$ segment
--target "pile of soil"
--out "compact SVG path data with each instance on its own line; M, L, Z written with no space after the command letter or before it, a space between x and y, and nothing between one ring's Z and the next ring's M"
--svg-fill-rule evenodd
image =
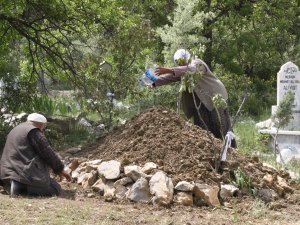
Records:
M238 169L251 178L252 184L256 187L264 187L263 178L267 173L275 177L279 175L287 179L289 174L284 171L277 171L265 166L255 157L240 154L235 150L230 148L227 154L228 159L223 166L223 170L221 174L214 171L215 161L218 157L223 144L221 140L214 138L211 133L196 126L187 121L172 110L161 107L154 107L146 110L133 118L124 125L118 128L111 133L104 139L103 143L96 148L89 150L90 158L106 160L117 160L121 161L123 165L134 164L142 166L147 162L153 162L157 164L161 170L165 171L172 179L175 184L180 181L187 181L202 182L208 184L230 183L234 173Z

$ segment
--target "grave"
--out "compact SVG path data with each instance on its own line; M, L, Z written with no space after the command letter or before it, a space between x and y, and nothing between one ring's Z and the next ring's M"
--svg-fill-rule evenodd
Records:
M291 62L288 62L281 66L280 70L277 74L277 104L272 106L272 115L274 115L276 111L279 104L287 92L290 91L294 94L295 98L292 108L293 114L293 118L288 125L279 129L277 139L278 145L281 152L285 161L287 161L294 157L296 158L300 158L300 74L298 66ZM274 138L278 129L272 125L274 124L268 120L269 125L268 129L262 129L258 131L261 133L270 134Z

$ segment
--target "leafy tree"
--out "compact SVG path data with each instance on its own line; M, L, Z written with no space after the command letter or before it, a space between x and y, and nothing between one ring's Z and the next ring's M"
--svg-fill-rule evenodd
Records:
M184 1L184 3L175 0L176 6L170 24L158 30L161 37L166 46L165 50L170 52L166 57L168 59L174 50L169 47L171 42L176 46L183 46L189 49L191 44L196 48L202 47L199 55L212 67L225 83L229 83L224 79L236 80L241 76L245 76L250 79L251 86L247 88L253 92L252 96L255 102L248 101L245 107L257 115L265 108L269 107L274 100L276 81L275 75L282 64L289 60L298 61L299 37L299 29L297 29L299 22L299 1L294 0L287 2L283 0L272 2L265 0L242 0L221 1L205 0ZM197 37L198 41L193 42L188 37ZM200 19L195 16L200 13L205 16ZM244 92L241 88L237 92ZM185 11L182 9L189 9Z
M175 0L176 6L173 17L170 20L171 25L166 24L166 25L162 27L157 29L157 32L165 46L163 53L166 57L168 63L172 62L170 59L171 57L177 49L182 48L187 49L201 53L204 51L204 45L207 41L206 38L198 34L199 33L194 30L201 31L204 29L203 22L207 17L212 18L214 15L211 13L204 13L203 11L199 12L195 11L195 7L199 2L199 0L192 0L184 2L179 0Z

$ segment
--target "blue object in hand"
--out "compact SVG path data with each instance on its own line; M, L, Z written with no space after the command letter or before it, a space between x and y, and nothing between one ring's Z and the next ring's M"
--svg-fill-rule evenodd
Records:
M155 82L157 80L157 76L154 74L154 70L152 69L147 69L145 73L145 74L151 81Z

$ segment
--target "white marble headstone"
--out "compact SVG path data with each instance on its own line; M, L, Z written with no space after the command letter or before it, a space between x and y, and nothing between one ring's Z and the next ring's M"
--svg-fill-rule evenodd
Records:
M291 91L294 95L295 96L295 100L292 107L293 113L293 119L290 123L286 129L295 130L300 130L300 74L298 66L291 62L288 62L283 65L282 65L280 70L277 75L277 106L278 106L280 102L288 91Z

